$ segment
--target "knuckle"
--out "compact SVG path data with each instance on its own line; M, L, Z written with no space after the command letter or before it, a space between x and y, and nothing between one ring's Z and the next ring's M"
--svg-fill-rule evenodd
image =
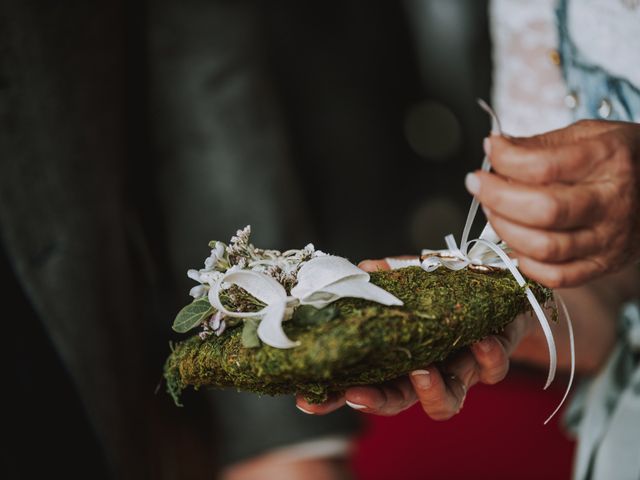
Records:
M386 262L378 260L367 259L362 261L358 264L358 267L363 270L369 272L373 272L380 269L383 269L383 263L387 263Z
M597 127L599 123L599 121L591 119L581 119L574 123L576 128L583 129L592 129Z
M548 268L544 280L545 285L551 289L564 287L567 283L567 276L562 268Z
M551 227L561 223L566 214L564 206L555 196L547 194L541 197L539 213L540 217L540 221L543 227Z
M451 419L456 413L456 412L448 410L444 411L429 412L429 411L425 409L425 413L432 419L436 421L445 421Z
M495 342L495 344L491 350L487 352L482 352L481 355L482 355L479 359L479 366L478 373L482 375L487 372L491 371L499 367L504 361L504 351L502 347L498 345L498 342Z
M507 362L489 371L483 373L482 379L482 383L490 385L496 384L504 379L508 371L508 362Z
M633 174L635 166L634 157L634 153L628 145L623 144L616 148L613 157L616 176L620 178L633 178L632 174Z
M536 240L537 246L536 244L537 250L536 255L540 260L544 261L548 261L552 260L556 258L558 253L558 248L557 244L552 236L548 234L540 234Z
M538 163L537 169L533 172L535 176L533 180L539 183L551 183L556 177L557 171L557 167L555 163L550 161L547 161Z

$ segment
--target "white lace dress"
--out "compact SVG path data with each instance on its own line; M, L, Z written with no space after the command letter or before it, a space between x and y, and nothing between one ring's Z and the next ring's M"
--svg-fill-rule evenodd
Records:
M505 132L514 135L532 135L565 126L580 114L577 109L579 102L597 105L601 100L604 108L591 108L589 115L616 118L611 109L617 107L612 98L608 104L605 97L594 98L594 91L577 91L565 85L558 53L559 39L554 0L493 0L489 9L494 45L494 78L493 103L501 118ZM584 388L577 392L567 417L568 423L574 427L579 441L575 464L574 477L579 480L640 479L640 310L640 301L626 304L620 316L620 335L618 345L603 370ZM586 80L583 85L598 85L613 83L624 86L624 91L633 93L633 101L626 102L625 119L640 123L640 0L569 0L567 4L562 0L567 19L564 31L578 55L589 67L575 73L574 80ZM600 78L590 84L588 76L597 70Z
M490 17L494 50L493 103L502 121L505 131L512 135L532 135L568 125L573 120L572 108L577 100L568 92L563 79L558 56L558 34L555 15L556 0L492 0L490 8ZM614 75L625 79L640 88L640 0L575 0L569 2L568 28L573 43L587 59ZM640 122L640 111L634 119Z

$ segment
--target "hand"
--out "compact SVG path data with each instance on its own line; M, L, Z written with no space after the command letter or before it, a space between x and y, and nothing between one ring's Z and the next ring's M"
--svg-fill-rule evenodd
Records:
M575 286L608 272L616 271L640 256L640 124L605 121L580 121L566 128L529 138L490 137L485 140L485 150L490 159L495 173L478 171L467 176L467 189L479 199L494 230L511 247L518 258L520 268L525 275L551 288Z
M299 395L296 400L298 408L307 413L314 414L325 414L340 408L346 404L362 412L388 416L397 414L419 401L426 414L436 420L447 420L459 412L463 405L468 389L477 383L494 384L502 380L508 372L510 355L523 337L530 331L534 324L533 318L529 315L522 315L508 325L502 334L488 337L468 348L464 349L437 366L433 365L417 370L406 376L375 386L358 386L347 389L344 395L336 395L323 404L309 404ZM363 270L370 271L389 268L385 260L368 260L359 265Z

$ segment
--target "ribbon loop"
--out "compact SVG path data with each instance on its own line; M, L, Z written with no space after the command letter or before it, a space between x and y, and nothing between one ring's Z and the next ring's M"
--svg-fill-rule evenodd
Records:
M418 262L425 270L430 272L442 266L454 270L459 270L470 265L508 269L518 284L525 289L526 296L543 330L549 351L549 366L547 379L544 388L548 388L555 377L557 366L557 353L554 338L548 321L542 307L531 290L527 285L525 279L517 268L517 260L511 259L506 253L504 244L488 222L485 226L479 238L468 241L469 235L479 206L479 202L474 195L462 233L460 248L456 242L454 237L451 233L444 238L448 250L423 250L423 262ZM570 318L565 305L560 302L570 331L571 378L565 394L557 408L545 422L545 424L555 415L567 397L572 383L575 366L574 340ZM499 135L503 135L499 119L489 105L482 100L478 100L479 105L491 116L493 123L493 128ZM399 268L416 264L405 261L395 261L387 258L390 268ZM488 172L491 168L490 159L485 155L481 169Z

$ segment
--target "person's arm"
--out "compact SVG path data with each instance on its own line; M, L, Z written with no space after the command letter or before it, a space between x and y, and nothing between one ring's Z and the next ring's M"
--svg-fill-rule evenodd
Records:
M557 292L565 302L574 328L576 357L576 372L586 374L593 374L604 364L616 341L616 320L622 304L640 294L640 271L636 268L632 267L619 272L588 283L581 287L557 290ZM545 337L539 325L535 324L522 340L512 355L513 360L539 366L544 368L548 363L548 355ZM568 370L570 366L569 337L566 322L562 321L552 325L558 356L558 368Z

